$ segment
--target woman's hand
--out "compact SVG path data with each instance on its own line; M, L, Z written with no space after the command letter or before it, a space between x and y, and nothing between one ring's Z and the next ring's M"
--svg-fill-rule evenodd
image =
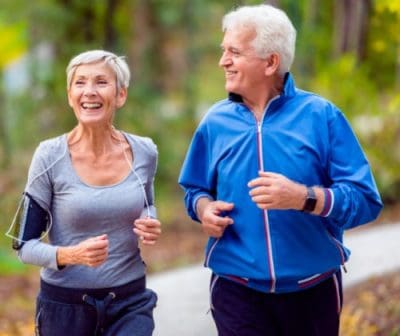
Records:
M63 247L59 247L57 251L57 264L61 266L77 264L85 265L91 267L96 267L101 265L107 260L109 243L108 238L106 234L90 238L83 241L76 245L72 246Z
M159 237L161 233L161 223L157 219L153 218L145 217L147 218L140 218L136 220L135 219L133 231L137 235L144 245L154 245Z

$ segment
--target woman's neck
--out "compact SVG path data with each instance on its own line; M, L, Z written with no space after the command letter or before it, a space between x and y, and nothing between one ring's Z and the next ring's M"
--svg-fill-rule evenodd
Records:
M81 152L90 153L96 157L103 155L110 152L120 141L118 132L114 128L112 125L108 125L105 127L98 128L86 127L80 124L68 134L68 144L69 148L77 152Z

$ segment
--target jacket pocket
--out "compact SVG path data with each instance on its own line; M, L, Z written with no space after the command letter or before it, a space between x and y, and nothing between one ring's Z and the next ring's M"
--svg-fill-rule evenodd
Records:
M209 267L210 261L211 256L219 241L219 237L217 240L216 238L214 242L210 242L210 247L209 247L205 257L205 260L204 265L207 267Z
M331 241L335 246L339 253L341 262L341 265L344 271L347 273L347 270L345 266L346 258L346 253L344 248L341 242L336 239L329 231L330 230L326 230L328 236Z

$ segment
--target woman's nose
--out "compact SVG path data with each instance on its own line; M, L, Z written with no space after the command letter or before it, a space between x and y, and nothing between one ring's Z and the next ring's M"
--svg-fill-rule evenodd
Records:
M96 95L96 90L94 86L95 85L89 84L87 84L84 88L84 95L87 96L91 96Z

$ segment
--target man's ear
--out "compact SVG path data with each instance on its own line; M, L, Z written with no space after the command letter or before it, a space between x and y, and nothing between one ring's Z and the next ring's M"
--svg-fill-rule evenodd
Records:
M265 75L269 76L273 75L277 73L280 65L280 55L276 53L273 53L269 55L266 60Z
M116 96L117 101L116 104L117 108L121 108L125 103L127 98L127 88L120 88L117 94L117 98Z

